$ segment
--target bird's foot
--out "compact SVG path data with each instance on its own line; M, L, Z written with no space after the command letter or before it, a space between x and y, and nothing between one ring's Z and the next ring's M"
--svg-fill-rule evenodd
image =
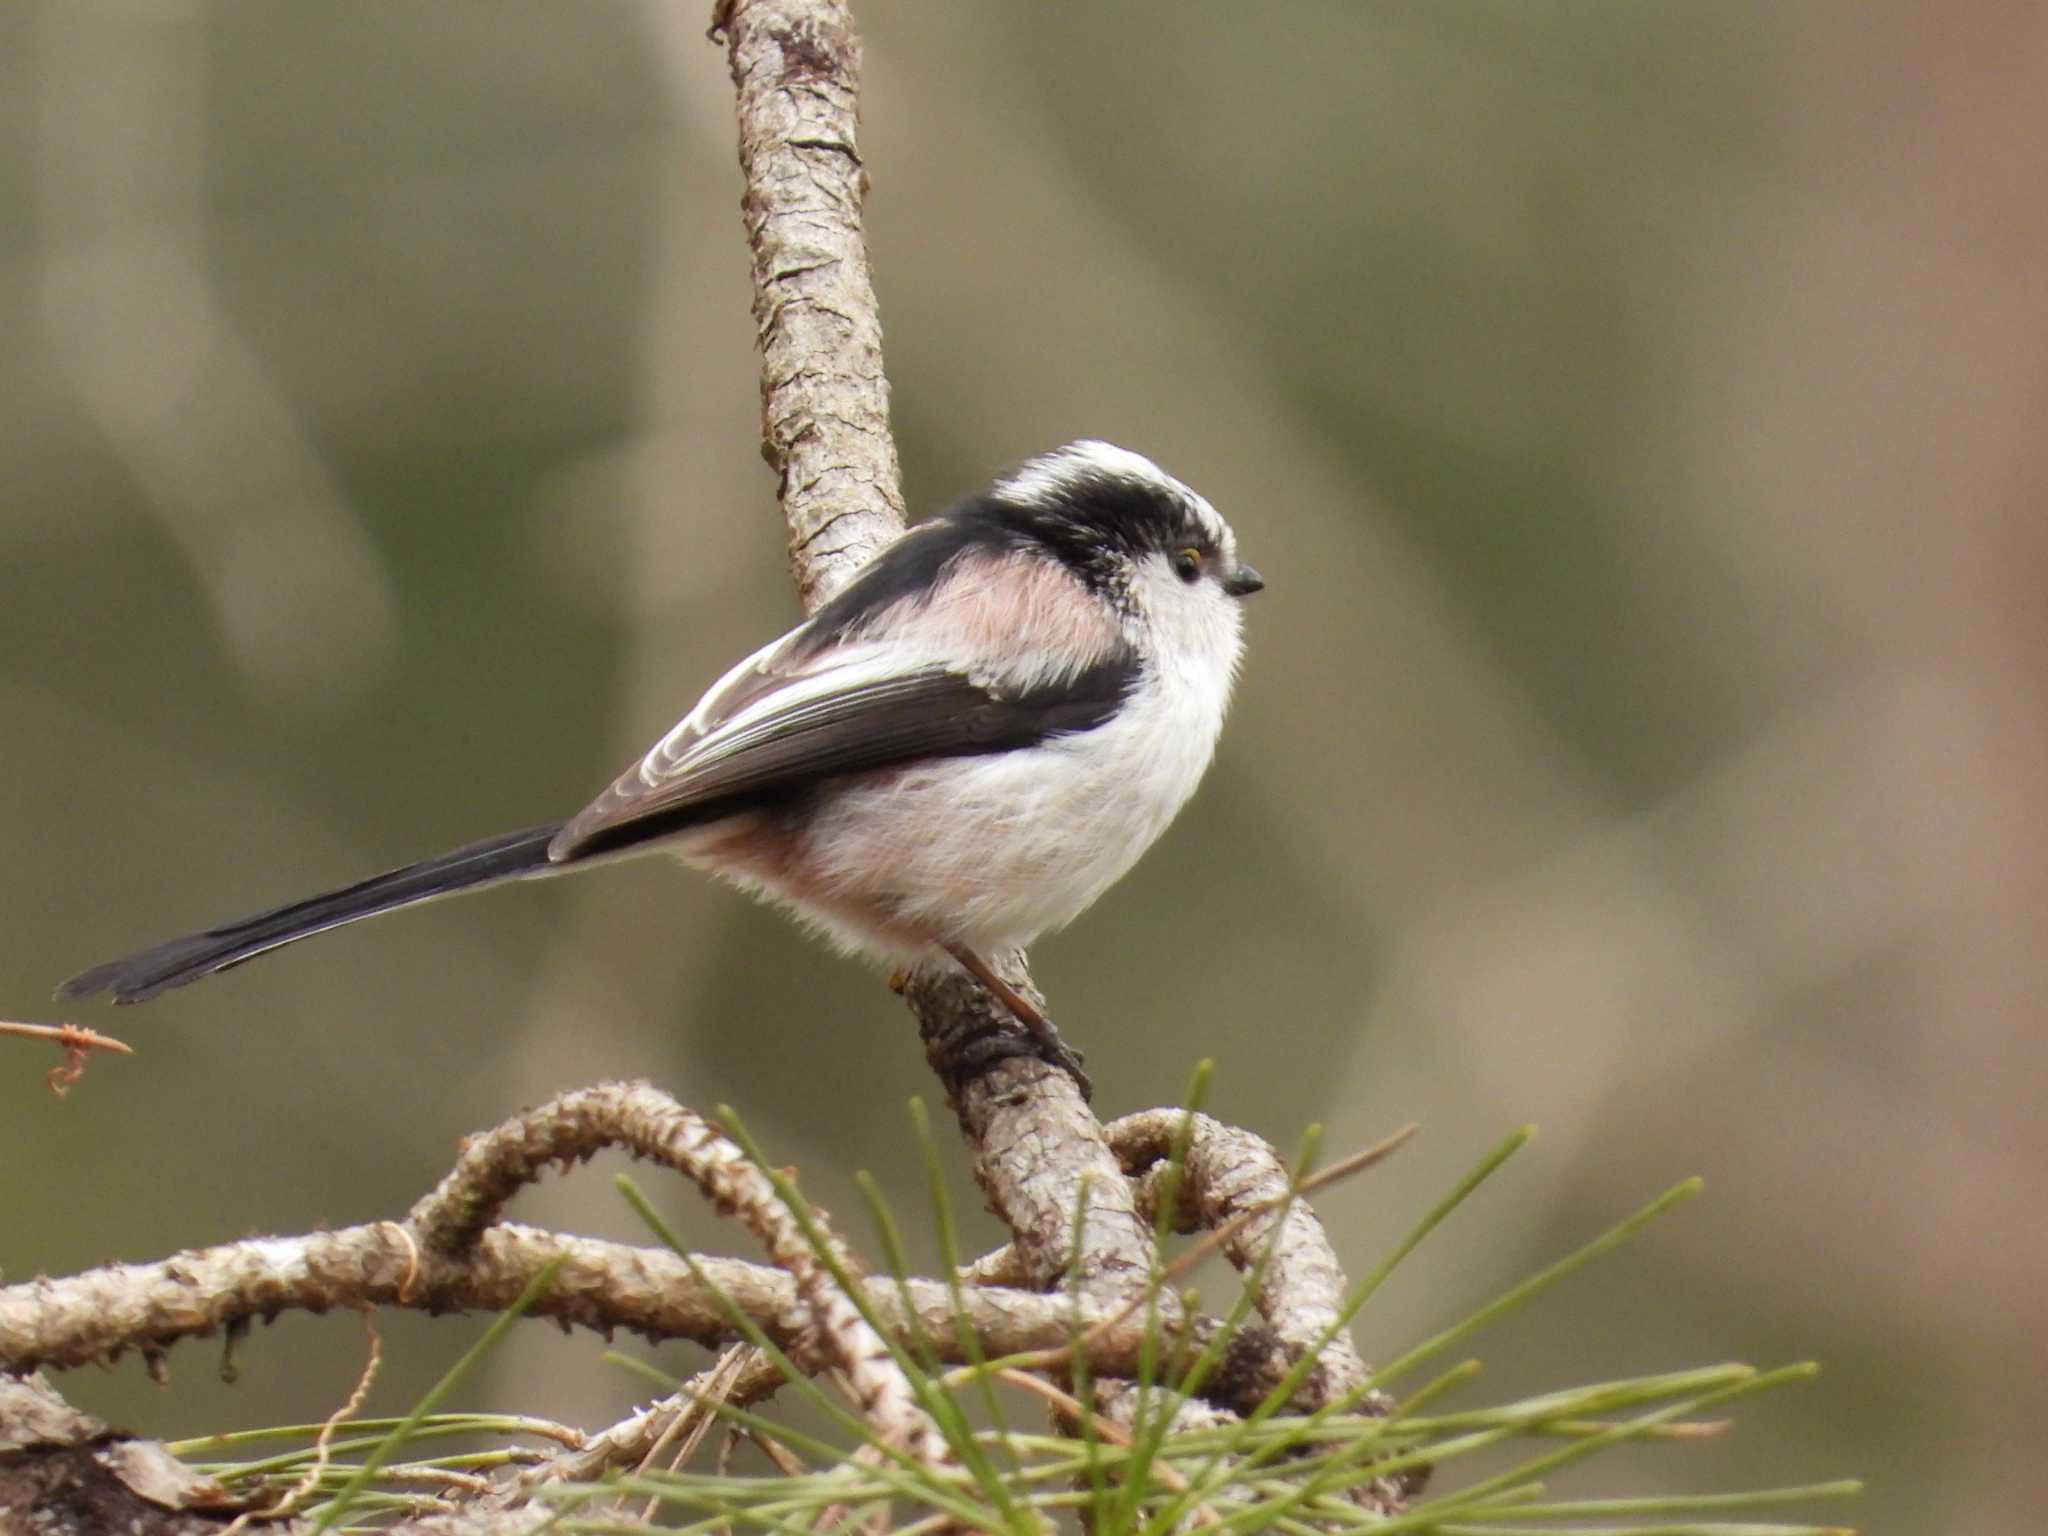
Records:
M1050 1018L972 950L950 944L945 947L967 971L986 987L1031 1037L1034 1056L1073 1078L1084 1100L1092 1100L1093 1084L1083 1066L1083 1054L1067 1045ZM989 1060L1021 1054L1015 1050L988 1051ZM998 1037L988 1037L992 1047Z
M1038 1058L1073 1078L1084 1101L1093 1101L1093 1081L1084 1069L1085 1056L1081 1051L1066 1044L1051 1020L1040 1014L1043 1032L1026 1022L1026 1028L1031 1031Z
M1055 1036L1049 1044L1027 1027L1022 1030L1002 1029L978 1033L965 1040L951 1053L941 1073L950 1091L957 1093L965 1083L981 1077L1004 1061L1033 1058L1071 1076L1085 1102L1092 1100L1093 1084L1082 1066L1083 1056Z

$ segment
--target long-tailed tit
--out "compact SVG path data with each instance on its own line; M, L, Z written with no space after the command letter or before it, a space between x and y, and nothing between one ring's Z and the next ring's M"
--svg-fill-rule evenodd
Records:
M378 913L503 881L560 874L621 856L664 850L781 906L846 950L904 969L943 963L947 953L991 989L1061 1062L1074 1064L1045 1018L990 969L985 957L1067 924L1124 874L1188 801L1212 756L1242 649L1239 600L1264 584L1238 557L1233 531L1203 498L1138 454L1090 440L1032 459L973 498L903 534L809 620L729 670L678 725L575 817L492 838L96 967L66 981L57 995L137 1002L297 940Z

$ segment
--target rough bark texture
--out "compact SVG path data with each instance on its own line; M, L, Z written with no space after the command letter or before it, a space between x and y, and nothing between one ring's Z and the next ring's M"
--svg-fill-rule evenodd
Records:
M460 1256L435 1255L397 1222L381 1222L298 1236L252 1239L184 1253L155 1263L112 1265L59 1279L43 1278L0 1289L0 1375L110 1363L132 1350L162 1361L178 1343L222 1337L232 1348L253 1324L292 1311L315 1313L385 1307L442 1313L503 1311L549 1265L563 1260L552 1288L529 1308L532 1316L600 1332L635 1331L654 1341L683 1339L711 1348L727 1347L737 1338L709 1287L720 1289L800 1365L824 1368L813 1321L792 1277L777 1269L728 1258L700 1257L701 1286L681 1259L667 1252L506 1223L487 1230ZM965 1317L984 1354L994 1356L1063 1349L1081 1329L1112 1319L1113 1312L1030 1291L972 1285L964 1290ZM939 1280L913 1278L905 1287L879 1276L864 1282L881 1320L899 1338L922 1333L948 1364L965 1363L949 1289ZM1119 1376L1137 1370L1144 1319L1135 1317L1094 1336L1088 1352L1095 1376ZM1196 1318L1189 1336L1199 1345L1216 1323ZM1290 1360L1277 1349L1267 1371L1283 1371Z
M962 1131L975 1153L975 1174L993 1209L1014 1234L1011 1262L1017 1284L1044 1290L1066 1278L1073 1294L1088 1305L1109 1306L1143 1292L1153 1257L1152 1229L1137 1214L1134 1190L1072 1077L1036 1057L1033 1043L1014 1028L1002 1006L963 973L931 973L914 978L905 994L920 1023L928 1060L946 1085ZM993 958L1001 974L1036 1003L1043 1000L1025 972L1021 954ZM1085 1209L1087 1217L1077 1233L1074 1216Z
M1190 1129L1177 1198L1177 1226L1182 1230L1217 1230L1237 1222L1224 1253L1254 1287L1254 1304L1269 1328L1298 1357L1321 1343L1322 1347L1305 1395L1313 1402L1331 1402L1365 1381L1367 1370L1348 1334L1340 1330L1326 1340L1340 1314L1348 1284L1326 1233L1304 1200L1287 1203L1291 1175L1272 1145L1252 1133L1197 1114ZM1185 1117L1179 1110L1152 1110L1125 1117L1107 1127L1107 1136L1128 1175L1136 1177L1169 1158Z
M763 453L778 475L796 583L807 612L819 606L906 525L898 464L890 428L879 315L861 221L868 181L856 140L861 50L848 8L837 0L741 0L721 7L715 27L726 39L737 99L744 216L752 261L753 311L762 358Z
M614 1145L685 1174L719 1209L735 1214L765 1245L776 1266L792 1278L808 1312L865 1415L883 1438L930 1465L951 1464L951 1451L884 1342L825 1263L824 1252L832 1253L842 1274L858 1269L817 1212L812 1212L808 1232L768 1178L733 1141L701 1117L645 1084L610 1084L573 1092L470 1140L451 1176L415 1208L410 1220L426 1247L459 1254L477 1239L516 1190L534 1181L549 1163L578 1161Z
M247 1506L176 1459L156 1443L135 1439L68 1405L39 1378L19 1379L0 1376L0 1536L219 1536ZM544 1505L515 1508L482 1507L402 1523L404 1536L528 1536L553 1518ZM266 1519L253 1527L269 1536L300 1536L311 1529L307 1521Z
M188 1536L221 1530L222 1514L232 1515L241 1505L210 1480L191 1471L156 1444L123 1436L101 1421L71 1408L39 1379L0 1378L0 1533L45 1536L101 1536L114 1531L140 1536Z

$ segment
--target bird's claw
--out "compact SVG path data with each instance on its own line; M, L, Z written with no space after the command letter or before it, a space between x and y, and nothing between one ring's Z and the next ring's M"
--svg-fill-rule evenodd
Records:
M1043 1032L1035 1028L1031 1030L1037 1049L1037 1058L1073 1077L1084 1101L1092 1101L1093 1082L1084 1068L1085 1054L1067 1044L1049 1018L1042 1018Z

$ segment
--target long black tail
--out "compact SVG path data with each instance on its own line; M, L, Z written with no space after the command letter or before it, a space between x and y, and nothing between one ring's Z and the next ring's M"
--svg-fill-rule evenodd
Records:
M183 937L80 973L62 984L55 995L62 1000L109 992L117 1003L139 1002L313 934L391 910L500 881L546 872L550 867L546 849L562 824L553 823L473 843L436 857L407 865L349 886L279 907L205 932Z

